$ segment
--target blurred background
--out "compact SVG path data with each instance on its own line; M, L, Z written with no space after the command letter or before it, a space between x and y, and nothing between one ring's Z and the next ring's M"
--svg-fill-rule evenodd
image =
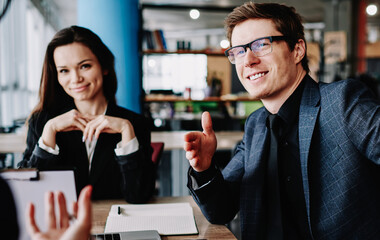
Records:
M243 130L246 117L254 111L262 106L261 102L251 98L247 94L237 78L234 66L230 64L223 52L229 46L223 26L225 17L234 8L244 3L244 0L65 0L0 0L0 133L16 133L25 134L25 121L37 101L43 58L47 44L58 30L73 25L85 26L98 34L115 55L118 80L117 100L119 105L143 114L151 120L152 132L169 131L200 130L200 114L206 110L212 114L215 131L236 131L240 134ZM380 0L294 0L272 1L265 0L256 2L280 2L294 7L303 17L309 56L310 74L316 81L331 82L349 78L355 78L366 83L375 95L379 96L380 60ZM14 164L22 157L0 152L0 168ZM19 153L25 145L18 144Z
M152 141L165 141L165 148L158 171L158 196L180 196L189 194L186 185L186 174L188 167L182 148L183 131L201 129L200 122L201 113L206 110L212 114L214 129L219 133L218 148L215 156L221 169L228 162L236 144L241 140L247 116L262 106L261 102L251 98L247 94L237 78L235 70L223 53L229 46L223 26L225 17L234 7L244 4L243 0L41 0L0 0L0 168L12 168L21 160L25 145L25 121L37 102L43 60L47 44L58 30L73 25L87 27L99 35L115 56L118 81L117 101L119 105L143 114L151 120ZM303 16L311 77L322 82L331 82L353 77L366 83L378 98L380 94L380 0L303 0L261 1L254 2L278 2L293 6ZM228 226L239 239L239 225L237 218Z
M233 8L245 2L240 0L195 0L191 1L179 0L111 0L0 0L0 126L3 131L12 131L23 122L36 103L43 59L46 46L56 31L71 25L80 25L88 27L98 34L116 55L119 82L118 97L119 104L151 117L156 130L173 129L179 124L169 120L192 118L202 110L215 110L213 114L235 118L244 118L261 104L252 103L236 77L234 69L223 55L223 50L229 46L224 34L223 23L225 17ZM318 81L330 82L351 77L364 79L374 84L374 91L378 92L380 65L380 15L377 10L380 0L306 0L302 1L288 0L281 2L295 7L304 18L311 74Z

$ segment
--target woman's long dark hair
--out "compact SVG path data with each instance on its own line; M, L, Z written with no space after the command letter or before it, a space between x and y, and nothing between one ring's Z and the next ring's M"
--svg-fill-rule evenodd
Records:
M73 98L68 95L61 86L58 81L56 68L54 60L54 52L57 47L77 42L87 46L97 58L102 68L102 72L107 72L107 74L103 76L103 92L105 97L109 103L117 104L115 96L117 88L117 79L114 67L114 56L108 48L97 35L90 30L79 26L72 26L58 31L49 44L46 51L44 60L40 85L39 94L39 101L30 115L43 111L54 112L69 105L73 105Z

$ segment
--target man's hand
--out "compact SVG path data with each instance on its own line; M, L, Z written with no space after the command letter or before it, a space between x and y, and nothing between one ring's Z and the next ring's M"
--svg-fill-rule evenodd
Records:
M91 217L92 213L91 206L91 200L92 186L88 186L81 190L78 202L78 207L74 209L74 213L77 217L77 220L70 226L70 217L67 211L65 197L62 192L58 192L55 194L57 198L59 209L59 220L55 215L55 211L54 194L51 192L47 192L45 196L45 208L46 221L48 225L48 230L45 232L41 232L35 221L34 215L35 209L32 203L29 204L26 212L26 226L29 234L33 240L83 240L87 240L89 236L91 228Z
M187 133L184 137L185 144L184 145L184 149L186 152L186 157L189 161L192 168L198 172L201 172L206 170L210 167L212 158L216 150L217 140L214 132L212 126L212 122L210 114L207 112L202 113L202 124L203 132L193 132Z

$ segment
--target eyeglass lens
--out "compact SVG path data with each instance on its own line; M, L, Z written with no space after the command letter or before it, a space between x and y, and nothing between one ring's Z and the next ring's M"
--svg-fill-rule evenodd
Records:
M235 63L237 58L238 59L244 57L246 53L246 47L250 46L249 47L254 54L258 57L264 56L272 51L272 45L270 39L266 38L262 38L264 39L259 39L255 41L254 41L247 46L245 47L241 46L233 48L228 52L228 57L231 62L231 63Z

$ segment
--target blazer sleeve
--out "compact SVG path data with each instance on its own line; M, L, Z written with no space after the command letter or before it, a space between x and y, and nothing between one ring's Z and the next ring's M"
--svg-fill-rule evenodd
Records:
M217 224L226 224L232 220L238 212L239 208L239 185L230 182L226 182L218 169L210 182L203 185L198 188L194 188L193 178L191 175L192 168L190 168L188 175L188 183L187 185L193 197L193 198L200 208L203 214L207 219L210 223Z
M188 183L187 185L195 201L208 221L214 224L225 224L231 221L235 216L239 210L240 202L240 195L241 181L244 171L243 163L245 151L245 144L243 139L236 148L234 156L226 167L222 171L213 165L216 169L212 171L213 175L209 177L211 180L200 186L194 182L195 179L193 170L190 166L188 174Z
M126 201L130 203L146 203L152 196L154 191L156 176L156 168L152 161L152 153L150 131L147 121L140 114L139 116L130 120L134 128L135 133L139 143L139 148L137 151L127 155L117 156L115 155L116 160L119 164L122 176L122 191Z
M345 132L348 137L362 154L368 159L378 165L380 165L380 102L364 84L356 80L350 80L342 87L343 91L341 91L343 95L342 99L346 100L336 105L341 107Z
M29 119L28 124L28 130L27 137L26 141L27 145L23 155L23 160L17 165L21 168L40 168L38 169L48 168L52 166L56 166L59 161L59 156L50 153L44 150L38 146L38 141L42 134L43 128L48 120L47 114L43 113L38 113L40 114L35 114Z

